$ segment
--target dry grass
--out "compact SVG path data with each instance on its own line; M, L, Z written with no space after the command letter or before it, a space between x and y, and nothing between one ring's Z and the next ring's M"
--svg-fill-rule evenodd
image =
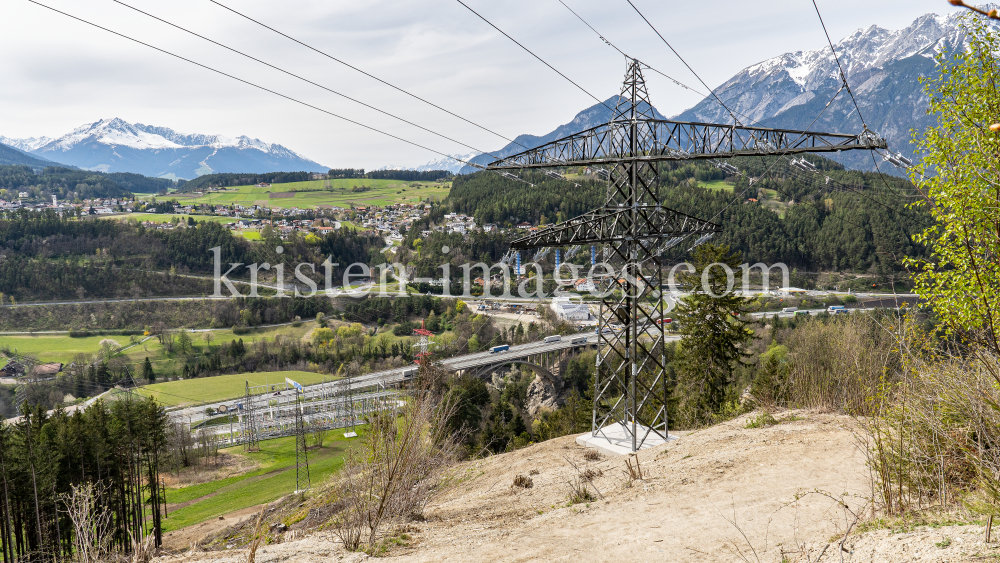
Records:
M520 474L515 477L513 481L512 488L517 487L527 489L533 487L533 480L529 477Z

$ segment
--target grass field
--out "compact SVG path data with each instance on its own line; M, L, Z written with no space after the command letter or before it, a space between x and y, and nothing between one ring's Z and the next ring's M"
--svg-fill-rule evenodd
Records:
M76 354L82 353L92 356L98 352L100 340L112 339L122 346L129 346L130 336L113 335L76 338L65 334L0 335L0 348L4 347L17 348L18 352L37 356L41 362L71 362ZM182 368L184 359L180 354L168 352L154 337L124 352L132 363L138 363L149 357L157 375L177 375ZM279 335L291 338L302 338L315 324L311 321L305 321L298 327L287 325L256 330L241 336L235 335L231 329L219 329L210 331L213 337L211 344L213 348L223 343L241 339L247 344L266 338L271 339ZM196 353L201 353L207 345L203 339L205 332L191 334Z
M97 336L78 338L71 338L67 335L41 334L43 335L0 335L0 348L8 347L20 354L26 354L36 356L40 362L46 363L55 362L70 363L76 354L81 353L93 356L99 349L99 343L105 339L112 339L121 346L128 346L130 337L117 335L109 336Z
M129 214L110 216L103 216L100 218L116 220L133 220L158 223L169 223L176 219L180 221L187 221L187 215L171 214L141 213L129 213ZM232 217L212 216L192 215L196 222L213 222L225 224L230 224L235 223L237 219Z
M242 205L247 206L256 204L277 208L315 208L321 205L346 207L374 205L381 206L394 203L417 203L428 199L439 200L447 196L451 184L439 184L428 182L406 182L395 180L352 179L333 179L275 184L265 188L250 186L230 187L223 191L200 194L171 194L180 204ZM292 197L271 198L271 194L295 192ZM370 191L352 192L354 187L370 187Z
M166 495L168 504L192 503L174 511L164 520L164 531L174 530L198 523L238 510L273 501L294 491L296 486L295 453L295 437L290 437L259 442L262 451L244 454L241 447L228 448L222 452L250 457L259 464L255 470L246 474L183 488L168 488ZM329 431L323 448L311 447L308 451L310 479L313 487L319 486L326 478L342 468L346 451L357 438L349 439L342 438L343 431Z
M304 385L320 383L325 379L330 379L330 375L298 371L280 371L278 372L261 372L234 374L183 380L146 385L139 390L142 395L154 397L157 401L167 406L180 406L208 402L220 401L243 396L245 392L245 382L249 381L253 385L260 385L285 382L286 377Z
M731 184L722 180L716 180L718 181L704 182L699 182L699 186L710 190L717 191L727 191L732 192L735 187Z

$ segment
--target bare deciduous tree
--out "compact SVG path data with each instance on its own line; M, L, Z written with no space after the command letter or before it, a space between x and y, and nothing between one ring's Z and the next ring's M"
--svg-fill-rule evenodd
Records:
M447 484L445 469L457 459L460 440L446 425L455 409L448 401L440 402L427 389L419 389L410 400L398 402L395 407L378 412L371 416L362 443L351 451L339 479L334 486L336 502L343 508L333 522L335 531L347 549L376 552L380 550L386 539L386 531L407 518L421 513L429 500Z
M106 561L110 553L111 525L112 512L98 500L101 495L101 488L92 483L85 483L79 486L71 485L71 493L63 496L63 501L65 509L73 524L74 530L74 544L78 563L100 563Z

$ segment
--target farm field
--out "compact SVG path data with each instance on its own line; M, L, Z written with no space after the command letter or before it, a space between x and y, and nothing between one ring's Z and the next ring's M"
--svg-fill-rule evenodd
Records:
M716 180L718 181L703 182L699 182L699 186L703 187L710 190L717 191L727 191L732 192L734 188L733 185L723 180Z
M223 191L200 194L171 194L170 198L182 204L241 205L258 205L276 208L315 208L319 206L338 206L342 207L375 205L380 206L396 203L418 203L427 199L440 200L447 196L451 185L428 182L406 182L397 180L350 179L333 179L273 184L269 187L243 186L227 188ZM354 187L371 189L361 192L351 191Z
M16 348L18 353L34 355L42 362L60 362L68 364L77 354L81 353L92 356L98 352L101 340L108 339L112 340L122 347L130 346L130 337L119 335L72 337L65 333L58 334L0 335L0 348L9 347L12 351ZM167 352L156 338L150 338L123 353L133 364L140 362L149 357L155 373L159 376L176 374L182 367L183 355ZM231 329L218 329L209 331L213 338L211 346L216 347L223 343L241 339L247 344L266 338L271 340L278 335L294 339L303 337L314 325L314 321L304 321L302 326L296 327L289 325L259 329L240 336L235 335ZM205 332L191 333L193 348L198 352L208 345L203 339ZM136 336L140 340L144 337Z
M176 214L136 213L128 213L128 214L109 216L102 216L103 219L120 220L136 220L142 222L169 223L175 220L183 221L187 222L188 215ZM196 222L214 222L224 224L230 224L235 223L237 219L232 217L193 215L192 216Z
M294 491L296 486L295 437L287 437L260 442L260 452L243 453L241 446L220 450L222 453L247 457L258 464L254 470L244 474L181 488L167 488L166 494L169 505L184 505L171 511L164 521L164 531L175 530L211 519L227 513L273 501ZM315 487L342 467L345 454L357 438L345 439L342 431L328 431L323 447L310 446L307 451L311 483Z
M40 362L45 363L59 362L68 364L76 354L83 353L89 356L98 353L101 341L107 338L113 339L121 345L129 345L129 336L99 336L72 338L65 334L38 334L36 335L0 335L0 348L7 348L20 354L36 356Z
M138 391L144 396L152 397L165 406L181 406L207 402L219 401L242 396L245 391L245 382L249 381L253 385L261 385L275 383L284 383L286 377L304 385L319 383L331 379L331 376L317 373L298 371L278 371L234 374L183 380L145 385Z

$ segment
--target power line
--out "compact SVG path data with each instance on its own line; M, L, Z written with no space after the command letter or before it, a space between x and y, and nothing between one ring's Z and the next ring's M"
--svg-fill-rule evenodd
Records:
M389 82L344 61L276 29L215 0L208 0L211 2L237 15L288 39L321 55L364 75L426 104L507 141L514 143L523 148L528 149L516 141L440 106Z
M710 93L717 102L720 105L728 112L737 124L740 124L739 120L736 116L735 112L729 108L705 82L700 76L672 46L648 19L642 13L631 0L626 0L636 12L647 24L688 69ZM861 116L861 112L847 82L841 66L841 75L843 79L843 85L841 89L847 89L857 110L860 118ZM823 114L840 92L839 90L824 107L806 130L808 130ZM889 210L893 210L877 200L868 197L858 190L852 190L866 198ZM763 172L767 175L769 175L771 170L777 161L777 159ZM719 214L736 202L734 201L727 205ZM778 189L784 194L791 199L791 197L786 191ZM743 192L744 193L748 190L744 190L739 197L741 200ZM883 177L883 182L886 186L888 188L887 184ZM831 50L833 50L833 46L831 41ZM834 56L837 57L834 49ZM818 7L817 8L817 14L819 14ZM825 24L824 25L824 31L826 31ZM828 42L829 40L829 35L827 34ZM839 57L837 60L839 67ZM865 123L865 129L868 129ZM786 154L782 156L787 158ZM837 218L843 221L843 218ZM814 6L815 4L815 0L813 0ZM821 22L822 24L822 19L820 16ZM862 122L864 123L863 117Z
M125 3L120 0L111 0L123 6L133 10L168 25L200 38L204 40L226 49L259 63L289 75L313 85L345 98L355 102L369 108L394 118L403 122L409 124L436 135L453 142L457 143L466 147L474 150L482 154L486 154L498 159L502 158L495 154L477 148L461 142L457 140L434 131L402 118L361 101L341 93L303 77L266 62L257 58L247 54L223 44L178 25L158 17L154 15L134 7ZM415 145L420 147L453 159L471 166L476 167L476 165L454 157L433 150L428 148L421 145ZM221 72L196 62L185 59L182 57L177 57L182 59L215 71L225 75L247 83L256 86L256 85L243 80ZM504 176L511 179L525 183L532 187L538 187L532 183L512 175L509 176ZM294 101L298 101L278 93L259 86L258 87L268 91L285 97ZM576 201L579 203L585 203L581 201L571 197L565 196L564 194L560 194L569 199ZM128 37L107 29L105 28L100 28L127 38L132 39ZM167 52L147 44L137 41L138 42L164 52ZM395 138L408 142L410 142L390 134L384 133ZM314 107L316 106L309 106L322 111L326 112L320 108ZM383 132L376 129L369 127L369 129L376 130L374 131ZM330 114L345 119L347 119L342 117L335 114ZM516 143L519 145L523 147L520 143ZM365 126L364 125L359 123L359 125ZM90 23L89 21L84 23ZM267 26L261 23L261 25Z
M736 116L722 101L715 93L694 70L686 61L672 46L648 19L639 10L631 0L626 0L633 8L636 12L670 49L687 68L711 94L730 114L736 124L741 124Z
M481 168L477 165L467 161L428 147L335 113L249 81L150 44L57 9L34 0L27 0L32 3L80 22L160 52L245 84L331 116L408 144L468 165Z
M816 0L812 0L813 5L830 48L838 67L844 86L847 90L851 98L853 104L866 131L869 129L851 88L850 87L844 70L820 11ZM874 155L874 151L870 151L872 159L876 169L882 180L884 186L891 191L880 168Z
M515 39L488 20L470 7L461 0L456 0L474 14L527 52L582 91L609 110L614 111L602 101L596 97L577 83L569 78Z
M863 117L859 106L847 81L846 74L842 66L820 12L816 0L812 0L816 12L831 50L834 56L839 69L842 80L852 100L865 129L868 129L867 125Z
M489 154L495 158L499 157L418 124L340 92L255 57L166 20L144 11L119 0L112 0L113 2L204 40L273 69L356 103L420 129L483 154Z
M702 79L694 70L638 9L631 0L627 0L637 13L661 39L712 95L716 102L724 108L733 118L735 122L739 124L734 111L728 107ZM558 1L589 28L605 43L623 55L628 56L561 0ZM750 190L754 183L749 177L740 172L740 174L748 178L749 186L740 193L727 205L713 216L712 220L718 217L743 197L746 192ZM822 109L806 130L812 127L829 107L844 88L848 88L845 80L841 88ZM646 67L673 81L679 85L703 96L704 94L674 79L644 63ZM868 199L886 208L892 210L889 207L876 200L869 198L864 194L845 185L844 187L851 190ZM771 171L780 159L776 159L764 170L764 175L771 176ZM792 196L782 189L777 189L792 200ZM759 124L751 118L747 118L752 122ZM780 157L787 159L787 154ZM763 165L763 156L761 160ZM838 217L842 221L846 221Z
M614 49L623 56L629 59L633 58L626 54L613 43L598 31L581 16L562 0L557 0L585 25L590 29L606 44ZM664 77L673 82L677 85L683 88L705 97L706 95L697 90L658 70L645 63L641 63L648 69Z
M557 0L590 29L595 32L602 41L613 48L624 57L629 58L633 58L630 57L601 34L562 0Z

